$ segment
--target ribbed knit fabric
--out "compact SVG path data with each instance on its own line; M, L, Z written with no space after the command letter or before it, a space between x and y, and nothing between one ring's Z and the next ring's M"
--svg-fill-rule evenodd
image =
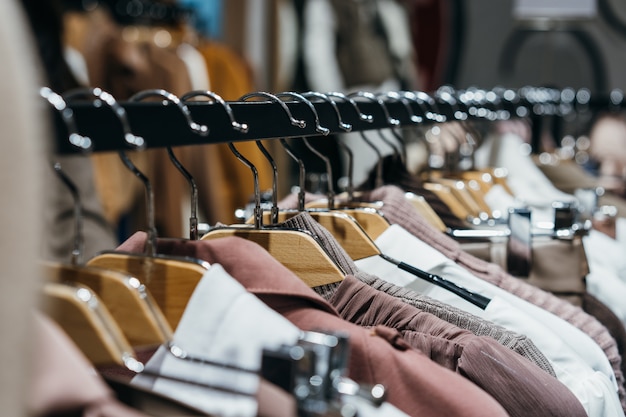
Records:
M341 246L327 230L306 213L302 213L284 222L285 226L306 230L314 234L335 262L347 273L354 276L361 281L380 291L384 292L422 311L432 314L445 321L458 327L469 331L478 336L487 336L495 340L499 343L523 356L554 377L556 375L548 360L528 337L516 333L459 309L413 291L394 285L358 269L356 265ZM329 301L341 283L313 288L317 293Z
M580 308L564 301L549 293L513 277L504 271L500 266L483 261L461 250L459 244L451 238L443 234L428 224L404 197L404 193L401 189L394 186L385 186L363 194L358 198L363 201L383 201L383 205L380 209L391 224L398 224L417 237L439 251L476 276L552 313L573 325L591 337L602 349L606 355L613 369L618 385L618 392L622 407L626 409L626 393L624 389L624 375L621 369L621 359L616 342L607 329L600 322Z

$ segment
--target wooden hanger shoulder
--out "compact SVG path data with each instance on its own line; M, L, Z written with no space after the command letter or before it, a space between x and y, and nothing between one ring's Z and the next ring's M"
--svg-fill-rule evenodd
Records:
M120 327L130 344L134 347L159 344L171 339L172 335L172 329L147 288L140 280L129 274L119 271L92 266L76 266L46 262L42 265L48 281L61 283L66 282L81 284L87 286L98 295Z
M43 302L44 312L57 322L76 344L90 361L95 365L110 365L114 364L124 366L125 359L134 355L133 351L118 325L97 295L87 287L78 284L74 285L48 282L44 284L43 293Z
M225 227L213 229L203 236L202 240L215 239L231 236L237 236L255 242L265 249L278 261L289 269L309 286L313 287L340 282L346 276L311 235L302 231L286 229L255 229L247 227Z
M139 254L131 254L120 252L106 252L97 255L88 261L87 265L103 268L124 271L140 280L148 289L153 298L162 311L172 329L175 329L196 286L208 268L208 264L204 265L200 263L167 257L152 257Z
M379 250L371 238L359 224L356 219L339 210L310 210L306 212L322 226L329 231L332 235L353 260L357 260L380 254ZM278 212L278 221L283 222L302 212L296 210L282 210ZM267 225L270 221L270 213L264 212L263 222Z
M446 226L439 216L435 211L428 203L425 198L419 195L412 193L405 193L405 197L420 214L430 224L437 229L443 232L446 231Z
M427 190L431 191L445 203L450 209L454 215L460 219L466 220L472 215L469 211L458 199L452 192L449 186L437 183L429 182L425 182L423 187Z
M365 207L360 208L343 208L339 210L354 218L372 240L376 239L386 230L390 227L390 223L388 221L377 209Z

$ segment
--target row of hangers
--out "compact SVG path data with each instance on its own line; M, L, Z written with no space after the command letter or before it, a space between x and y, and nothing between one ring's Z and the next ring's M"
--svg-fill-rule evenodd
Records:
M149 179L135 167L124 149L140 150L150 146L150 139L133 133L127 109L106 92L96 88L71 91L61 96L44 87L40 93L55 109L67 132L66 141L84 154L94 148L94 140L79 132L76 111L66 102L89 99L98 108L108 108L121 126L125 147L117 149L122 163L145 185L147 205L147 241L144 253L103 252L84 262L81 258L81 219L80 196L59 164L54 164L55 171L71 192L75 200L75 244L68 264L44 264L47 281L44 290L50 311L95 365L116 364L136 373L145 371L134 350L147 345L166 345L172 355L186 356L184 347L173 345L172 334L195 287L210 265L203 260L175 257L157 253L157 232L154 225L154 195ZM278 139L284 150L298 164L300 191L297 210L279 210L277 202L278 171L272 157L259 138L255 142L272 167L274 180L270 212L262 211L257 168L238 152L234 142L228 142L233 154L251 170L255 187L255 201L252 219L246 224L212 227L200 238L197 214L197 190L192 176L178 161L172 150L173 142L167 146L170 158L188 182L191 190L190 240L216 239L227 236L237 236L256 242L311 287L340 282L346 274L333 260L312 234L303 230L283 227L279 222L306 211L332 234L354 260L376 255L412 274L449 290L482 308L486 307L490 300L459 287L447 280L386 256L377 247L374 241L390 224L380 212L378 203L366 204L356 202L354 185L350 182L344 195L335 195L332 185L332 171L328 168L329 185L325 203L305 204L304 191L305 166L284 137ZM550 110L556 98L552 93L538 98L529 93L511 95L512 90L502 90L499 95L478 90L452 94L449 90L440 90L435 98L419 92L374 94L363 92L346 95L339 93L251 93L240 98L237 104L272 105L281 109L283 119L272 119L272 125L288 124L304 130L308 121L293 116L291 109L296 101L308 109L316 135L325 136L334 130L352 132L352 124L345 120L341 105L348 106L363 123L372 123L375 118L360 109L365 102L378 106L397 143L392 142L382 130L374 130L393 150L396 161L406 161L406 147L397 129L403 124L392 116L388 108L391 103L399 104L414 126L428 123L432 126L449 120L450 115L439 111L447 103L456 122L466 129L461 137L471 141L471 126L464 122L473 117L489 120L511 117L511 113L495 105L498 100L519 104L522 97L533 105L533 111L538 109L536 101ZM179 98L162 89L139 92L126 103L131 108L138 108L143 100L158 98L184 117L188 130L196 138L209 138L210 126L197 122L191 109L216 105L228 119L230 128L237 134L248 134L251 124L238 121L230 103L210 91L193 91ZM336 125L322 126L315 104L323 103L332 109ZM406 195L437 226L436 215L419 196ZM382 156L363 130L358 130L364 142ZM486 180L485 173L466 170L467 174ZM307 134L302 138L309 149L323 159L307 139ZM380 163L376 168L377 184L383 183ZM432 173L430 178L450 180ZM422 113L413 111L416 104Z

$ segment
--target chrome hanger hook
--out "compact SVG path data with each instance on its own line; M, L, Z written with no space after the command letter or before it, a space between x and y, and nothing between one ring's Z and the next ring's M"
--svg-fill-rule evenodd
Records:
M459 103L454 94L456 92L450 87L446 86L442 86L437 90L435 94L437 98L443 101L449 105L454 112L454 119L458 121L462 121L467 120L468 116L466 112L462 111L459 105Z
M319 98L324 101L329 103L333 108L338 120L338 127L345 131L349 133L352 129L352 125L347 123L343 122L342 116L335 101L333 101L328 95L318 92L311 91L303 93L302 92L302 96L307 98L312 97Z
M373 121L373 116L368 114L362 113L359 108L356 102L351 98L342 93L336 92L328 92L324 94L329 97L338 98L348 103L354 108L358 115L360 120L365 122L372 123Z
M198 191L196 183L192 176L175 155L171 147L169 145L166 149L170 160L177 169L183 176L189 184L191 191L191 212L189 222L189 240L195 240L199 239L198 232L198 220L197 216L198 200ZM204 129L190 119L190 112L187 106L175 95L163 89L153 89L142 91L130 97L128 101L135 102L139 102L151 97L160 97L176 105L181 111L184 117L187 119L190 129L194 132L204 136L208 133L208 128L204 126Z
M409 103L402 98L398 93L394 92L388 92L386 93L381 93L377 94L377 96L386 108L387 103L382 97L396 101L402 103L407 111L409 118L416 115L413 113ZM407 156L406 143L402 135L397 132L393 126L390 130L395 139L400 143L400 159L403 164L406 164ZM379 134L384 141L386 139L379 130ZM392 143L386 142L390 145Z
M304 163L301 158L298 157L293 150L293 149L287 142L284 138L280 138L279 141L281 145L288 155L298 164L299 170L299 180L298 203L297 210L302 213L305 209L305 197L306 191L305 192L306 183L305 185L306 177L306 169Z
M41 97L47 100L49 104L53 106L60 114L67 128L69 141L73 145L83 151L91 151L93 147L93 141L89 137L79 134L77 126L74 117L74 113L72 109L68 107L66 102L61 95L56 93L48 87L42 87L39 91Z
M326 167L327 179L327 186L328 190L327 195L330 210L334 207L334 182L330 158L323 154L313 147L306 137L302 137L302 139L307 148L317 156L324 161ZM292 97L299 101L303 102L310 108L314 115L315 123L317 132L325 136L330 133L330 129L321 126L319 120L319 115L312 102L302 95L292 92L285 92L276 94L277 97Z
M420 117L420 122L423 122L424 118L431 121L435 121L436 118L434 114L425 106L425 102L419 98L415 92L407 91L401 91L400 94L407 99L415 103L419 108L422 113L423 117Z
M239 152L232 142L228 142L228 147L238 160L250 169L253 175L254 193L255 198L254 219L254 228L259 229L263 226L262 219L261 200L258 171L256 167L246 158ZM247 124L236 121L231 107L222 97L217 94L207 90L195 90L184 95L180 98L186 102L193 98L202 97L211 99L223 107L227 114L230 120L232 128L236 131L247 133L250 127Z
M315 124L315 128L317 132L325 136L329 135L331 130L325 127L321 126L318 113L311 101L306 98L300 94L293 92L283 92L275 94L278 97L291 97L297 100L306 104L310 109L314 115Z
M194 122L191 116L191 113L188 107L175 95L163 89L151 89L138 92L129 98L129 101L138 102L150 97L161 97L177 106L185 118L191 130L201 136L208 136L209 132L208 126Z
M258 171L255 165L253 164L240 153L236 148L232 142L228 142L228 147L238 160L248 167L251 171L253 175L255 204L253 216L254 218L254 229L261 229L263 225L263 213L261 207L261 196Z
M350 97L362 97L374 102L378 103L381 107L389 125L392 126L396 126L400 125L400 121L398 119L391 117L382 99L381 99L372 93L363 91L358 91L347 95Z
M55 161L53 167L57 175L67 188L71 194L73 199L74 219L75 224L74 233L74 241L70 259L70 265L81 265L84 246L82 208L82 204L79 190L75 183L65 174L60 163ZM77 130L73 112L67 105L63 97L59 95L47 87L40 88L40 96L43 98L59 112L67 128L69 141L80 150L85 152L91 150L92 146L92 142L90 138L80 135Z
M257 97L264 97L269 99L274 102L279 104L283 109L288 116L291 124L297 127L302 128L306 127L306 121L294 118L291 112L288 107L284 102L274 95L266 92L254 92L245 95L239 98L240 101L247 101L247 99Z
M236 121L234 115L233 111L231 107L222 97L217 94L207 90L195 90L184 94L186 95L181 96L181 101L187 102L193 98L200 97L204 97L213 99L214 101L222 106L226 112L230 120L232 128L237 131L243 133L247 133L249 129L248 125L244 123L240 123Z
M316 97L330 103L334 110L337 116L339 127L346 132L352 132L352 125L343 122L341 113L335 101L330 98L331 94L336 97L352 103L359 114L359 116L363 121L369 117L371 121L371 116L365 115L359 111L358 107L354 101L341 93L329 93L325 94L311 91L301 94L305 97ZM353 177L353 153L349 147L340 140L336 139L335 142L339 146L347 153L348 158L348 184L347 189L349 201L353 201L354 192Z
M400 121L396 119L391 117L388 112L387 108L383 100L371 93L362 91L359 91L354 93L349 94L349 96L353 96L362 97L367 99L379 105L383 111L387 120L388 124L392 126L398 126L400 123ZM402 160L401 152L396 148L394 144L390 142L388 138L384 135L380 129L376 129L377 133L380 138L385 144L391 148L393 153L395 157ZM380 158L378 164L378 172L382 172L382 154L378 152ZM366 138L366 142L371 146L372 146L370 142ZM365 135L362 135L364 139L365 139Z
M423 121L422 117L416 114L412 106L411 107L411 102L415 102L417 105L417 100L413 94L414 99L410 98L406 91L394 92L393 91L385 93L385 97L398 101L402 102L406 109L410 119L412 123L417 124L421 123Z
M123 131L124 138L128 144L132 146L136 151L145 147L145 140L141 137L135 135L131 132L125 109L118 103L112 95L98 88L88 89L71 90L63 95L69 97L90 96L103 102L111 108L120 121ZM147 256L154 256L156 253L156 242L157 236L154 217L154 198L152 186L149 180L132 162L124 150L119 150L118 153L122 162L135 176L141 180L146 191L147 209L148 237L146 241L145 252Z
M141 137L133 134L131 130L126 111L111 94L99 88L80 88L76 89L70 90L63 94L64 99L67 100L73 99L79 97L91 97L95 99L97 104L103 102L112 109L120 121L123 130L125 142L135 150L139 150L145 148L145 140Z
M431 120L440 123L447 121L447 117L440 112L437 106L435 100L431 96L424 92L420 91L414 91L414 92L417 101L423 104L428 106L426 113L426 117Z
M263 145L260 140L256 140L255 142L257 146L271 165L273 174L272 191L272 206L270 211L271 221L272 225L278 223L279 208L278 207L278 170L275 162L271 155ZM246 101L251 98L261 97L268 98L272 101L280 105L285 111L293 125L303 128L307 125L304 120L298 120L293 117L289 109L283 101L275 95L263 92L253 92L243 96L238 100L242 101ZM260 205L260 189L258 193L255 191L255 213L259 213L255 215L255 225L257 215L262 222L262 211ZM255 190L259 188L258 183L258 174L257 176L257 182Z

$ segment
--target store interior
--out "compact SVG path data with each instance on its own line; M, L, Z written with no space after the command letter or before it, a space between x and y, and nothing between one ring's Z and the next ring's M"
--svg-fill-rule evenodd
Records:
M0 3L0 93L0 129L3 202L0 223L4 230L0 260L0 327L3 331L0 404L6 415L35 417L258 416L625 416L626 404L626 104L626 4L617 0L10 0Z

